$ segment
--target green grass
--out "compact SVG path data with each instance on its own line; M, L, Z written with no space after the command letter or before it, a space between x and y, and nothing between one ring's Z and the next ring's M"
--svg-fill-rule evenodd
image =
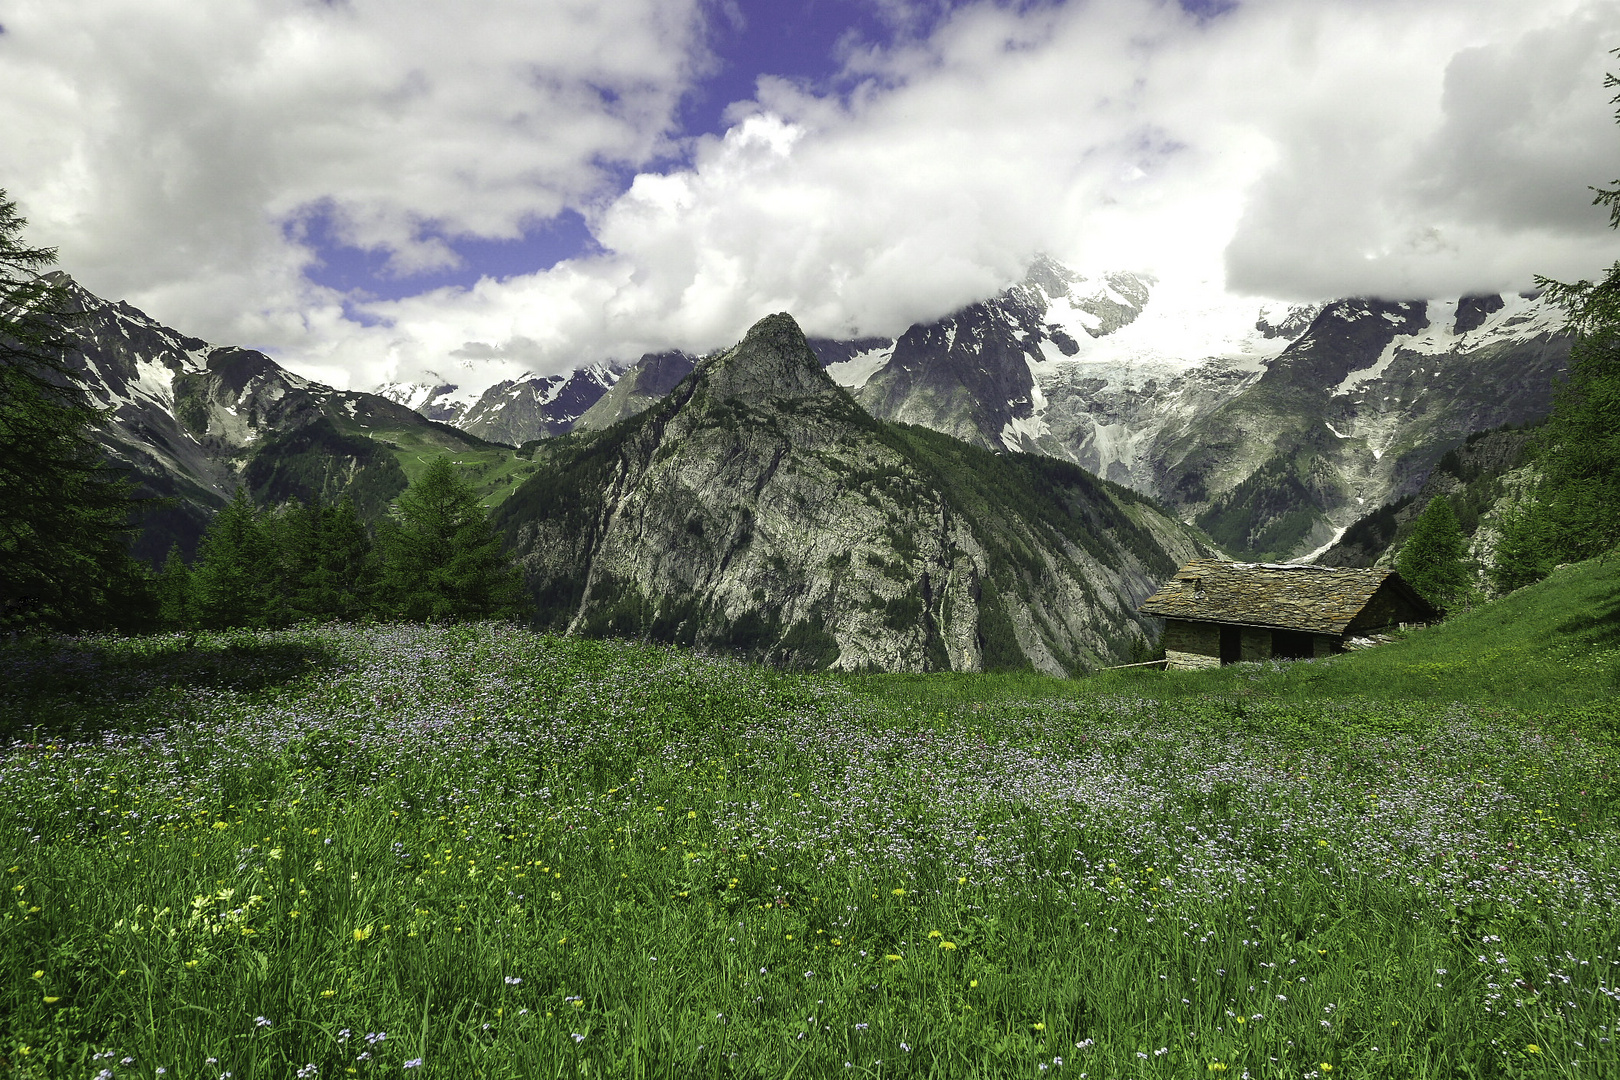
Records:
M391 448L410 482L414 482L432 460L447 455L459 466L487 509L499 505L525 479L537 469L536 464L519 456L516 450L495 444L470 445L478 441L453 431L418 427L391 427L384 424L363 424L350 420L338 420L339 429L383 442Z
M1542 642L1517 660L1533 695L1443 694L1473 682L1453 672L1404 698L1356 655L1330 664L1241 665L1208 682L1125 673L1074 682L1014 676L847 679L792 675L635 643L564 640L502 627L325 627L278 633L14 642L0 648L0 888L0 1074L24 1077L562 1076L785 1077L1616 1077L1620 958L1617 740L1595 693L1553 690L1586 662L1559 649L1582 638L1581 613L1602 615L1607 566L1568 571L1477 621L1450 649L1477 674L1520 633ZM1387 646L1378 663L1430 663L1462 622ZM1345 690L1310 698L1298 669L1327 670ZM1571 623L1539 622L1556 600Z
M1362 698L1390 701L1464 701L1513 705L1530 710L1612 702L1620 693L1620 558L1564 566L1544 581L1432 627L1405 632L1389 645L1312 663L1245 664L1196 672L1122 671L1106 673L1090 681L1095 691L1142 693L1156 697L1213 694L1299 700Z

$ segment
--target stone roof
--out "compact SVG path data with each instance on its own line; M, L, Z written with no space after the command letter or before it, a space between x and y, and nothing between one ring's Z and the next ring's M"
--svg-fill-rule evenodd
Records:
M1214 559L1197 559L1181 567L1172 580L1140 605L1138 611L1153 616L1287 629L1328 634L1342 634L1386 583L1409 605L1428 618L1433 611L1393 570L1341 568L1296 564L1240 563Z

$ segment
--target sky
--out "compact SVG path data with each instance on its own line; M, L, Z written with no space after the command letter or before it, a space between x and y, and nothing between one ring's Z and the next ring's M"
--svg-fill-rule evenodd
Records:
M1433 298L1529 288L1535 275L1589 278L1620 257L1620 241L1589 189L1620 178L1620 132L1603 73L1619 70L1620 0L480 0L0 0L0 185L30 221L27 240L59 248L59 265L91 290L207 340L262 349L299 373L352 389L439 376L470 387L673 347L699 352L732 343L763 314L787 310L813 335L892 335L1007 287L1042 252L1089 272L1130 269L1256 299Z

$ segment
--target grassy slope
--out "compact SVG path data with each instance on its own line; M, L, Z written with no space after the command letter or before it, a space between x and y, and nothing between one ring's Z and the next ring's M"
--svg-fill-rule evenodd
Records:
M377 440L392 449L408 480L413 483L433 459L447 454L459 465L486 507L492 508L505 500L536 467L508 446L484 441L446 425L414 425L362 424L339 415L332 418L340 431Z
M1509 705L1524 709L1607 703L1620 693L1620 559L1567 566L1540 583L1433 627L1408 632L1386 646L1316 662L1243 664L1216 670L1174 672L1140 669L1105 672L1079 683L1033 676L873 676L858 681L862 690L882 696L921 696L941 702L995 700L1009 696L1044 697L1121 693L1164 700L1200 695L1303 701L1354 698L1373 701L1428 702L1463 701Z
M1616 743L1597 706L1613 688L1616 565L1583 564L1475 615L1372 652L1321 664L1245 665L1207 674L1116 673L1082 682L1013 676L801 677L644 645L549 638L500 627L325 627L275 634L7 643L0 651L0 733L24 738L0 750L0 862L10 905L0 910L0 1076L87 1077L358 1075L940 1077L1616 1077L1601 1048L1620 1022L1611 985L1619 958ZM1424 701L1399 688L1414 670Z

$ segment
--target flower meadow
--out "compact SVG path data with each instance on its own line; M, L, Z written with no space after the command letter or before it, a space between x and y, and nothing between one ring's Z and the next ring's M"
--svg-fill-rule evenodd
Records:
M542 636L501 624L308 628L283 632L23 642L0 648L0 882L0 1073L22 1077L969 1077L1355 1077L1620 1076L1620 928L1613 742L1573 726L1479 705L1144 698L1102 693L905 697L869 692L862 680L787 674L679 650Z

